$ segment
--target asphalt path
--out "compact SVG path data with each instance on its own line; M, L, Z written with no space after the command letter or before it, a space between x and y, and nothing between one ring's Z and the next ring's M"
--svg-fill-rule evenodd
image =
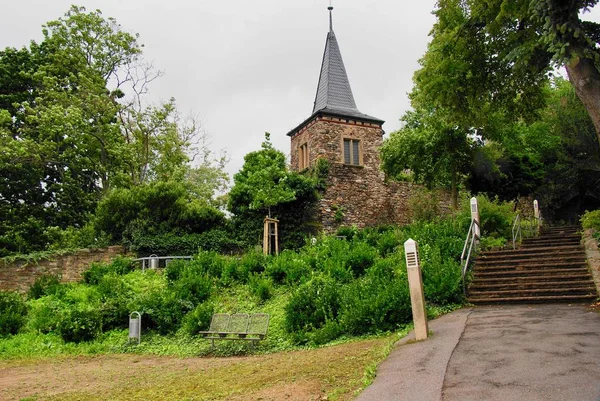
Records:
M580 305L524 305L472 308L457 311L430 322L431 337L426 341L414 342L414 333L399 341L392 353L379 367L374 383L359 395L356 401L390 401L395 400L418 401L538 401L600 401L600 314Z

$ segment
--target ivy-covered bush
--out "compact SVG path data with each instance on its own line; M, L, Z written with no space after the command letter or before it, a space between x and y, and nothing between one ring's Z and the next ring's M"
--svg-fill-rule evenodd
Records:
M587 211L580 219L583 229L593 229L600 232L600 210L596 210L594 211Z
M285 327L288 332L297 335L296 341L302 342L307 340L301 336L307 332L323 327L329 321L337 320L340 307L340 293L338 284L333 278L325 276L317 276L308 282L299 286L290 299L285 309Z
M99 202L94 223L97 230L108 236L112 243L122 243L144 257L151 254L170 255L194 255L199 248L218 251L233 251L239 246L223 228L227 226L224 214L214 206L202 202L193 197L181 182L160 181L154 183L134 187L130 189L117 189L110 192Z
M22 296L15 292L0 291L0 336L3 336L17 333L25 323L27 308Z

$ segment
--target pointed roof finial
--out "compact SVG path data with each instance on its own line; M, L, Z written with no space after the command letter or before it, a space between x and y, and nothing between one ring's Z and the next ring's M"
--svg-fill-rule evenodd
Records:
M333 30L332 15L332 10L334 9L332 5L332 0L330 0L330 4L328 8L330 16L330 32L334 31Z

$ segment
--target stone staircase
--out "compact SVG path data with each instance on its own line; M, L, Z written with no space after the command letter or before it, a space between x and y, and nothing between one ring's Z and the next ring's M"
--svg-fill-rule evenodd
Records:
M556 302L590 303L597 299L596 288L586 262L586 255L580 243L582 237L576 232L581 228L574 226L544 228L538 237L523 240L520 248L513 250L492 251L484 252L477 257L468 291L468 302L475 304L526 303Z

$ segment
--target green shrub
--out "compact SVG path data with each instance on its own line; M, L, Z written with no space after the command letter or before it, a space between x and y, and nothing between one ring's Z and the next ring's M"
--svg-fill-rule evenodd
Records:
M42 297L48 295L54 294L60 291L60 280L59 276L55 275L42 275L36 279L30 288L28 292L28 299L37 299Z
M3 336L17 333L25 323L25 317L27 313L27 308L22 296L15 292L0 291L0 336Z
M198 304L203 302L210 297L212 289L212 280L208 274L198 274L197 270L193 269L186 269L178 280L172 283L170 286L171 291L176 300L183 305L189 304L191 305L190 310Z
M206 302L199 305L193 310L185 315L182 321L181 327L183 331L189 335L195 335L199 333L199 331L205 331L209 329L210 324L214 310L214 304Z
M57 331L66 342L75 342L90 341L96 338L101 331L102 325L102 313L98 308L80 303L76 305L71 305L63 310L57 327Z
M101 301L102 327L103 332L118 328L126 328L128 323L128 318L131 311L128 308L128 303L134 296L134 290L128 286L122 276L113 272L104 275L96 287L100 293Z
M57 295L53 294L36 299L28 302L29 312L27 316L26 331L36 332L43 334L54 332L59 326L62 315L62 311L65 307L64 303Z
M373 265L378 255L377 249L364 242L355 240L350 243L350 248L345 260L346 264L356 278L357 277L361 276L365 271L367 269Z
M250 278L248 283L249 287L251 293L259 298L263 302L269 300L273 295L273 285L270 279L266 278L256 274L253 274Z
M139 294L130 304L130 309L140 312L142 316L143 327L151 330L155 330L160 334L165 335L177 331L184 315L193 310L195 306L189 302L183 302L172 293L173 292L155 289L149 293Z
M482 195L477 196L481 227L482 236L488 236L496 238L512 238L512 225L516 214L514 211L514 204L511 202L502 202L497 199L491 200L487 197ZM463 215L468 217L470 223L470 204L466 201L463 210Z
M60 227L53 226L45 228L45 233L49 239L49 244L47 248L52 251L69 249L96 248L105 247L110 245L110 239L108 235L104 234L98 234L95 229L93 222L88 222L82 228L69 227L65 229L61 229Z
M363 277L345 286L342 297L339 321L344 332L355 335L373 332L392 330L405 323L409 322L412 316L409 291L406 275L395 272L398 261L393 259L383 260L377 264L373 271L368 273Z
M386 257L396 251L398 247L402 244L400 233L396 229L382 232L377 240L375 245L379 253L382 257Z
M307 283L303 284L294 292L285 308L285 328L288 333L302 333L320 328L328 321L337 319L340 306L340 300L339 285L336 281L329 277L320 276L322 277L315 277Z
M243 255L239 261L238 269L237 273L240 281L246 283L253 273L261 274L266 268L271 257L263 255L263 253L257 250L253 250Z
M427 301L438 305L442 305L461 302L463 297L462 286L462 276L460 263L452 259L444 258L441 253L439 248L433 246L427 253L427 257L421 259L423 281L425 296Z
M595 229L596 231L600 231L600 210L596 210L594 211L586 211L584 215L580 219L583 229Z
M284 250L281 254L276 257L271 258L268 263L265 270L265 274L273 279L277 284L286 284L290 285L307 281L310 277L311 268L304 256L293 251L288 250Z
M414 192L409 199L408 205L413 221L417 222L417 221L421 222L434 221L440 216L439 203L439 195L438 191L423 189L421 189Z
M206 274L217 279L219 279L223 273L223 271L228 262L227 258L211 251L200 251L191 261L183 260L175 260L171 261L165 270L165 274L169 282L174 282L180 278L184 274L192 274L201 275Z
M89 269L82 273L83 282L90 285L97 285L103 279L104 275L112 273L120 275L126 274L134 270L135 266L133 261L129 258L121 256L118 256L109 263L100 262L91 264Z
M341 326L337 321L333 320L329 320L321 327L307 334L306 337L312 344L316 345L320 345L325 344L334 340L343 334L343 330Z

